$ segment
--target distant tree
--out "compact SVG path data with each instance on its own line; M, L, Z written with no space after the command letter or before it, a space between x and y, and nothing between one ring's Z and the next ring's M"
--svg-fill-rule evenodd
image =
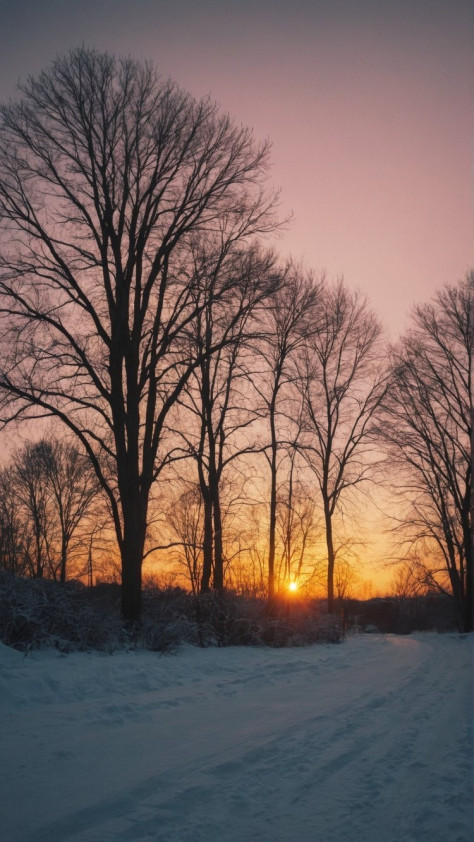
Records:
M30 575L36 578L42 578L50 572L52 565L52 548L54 541L55 522L53 516L51 490L46 479L44 442L29 442L14 454L9 472L10 487L15 497L16 505L16 517L23 522L23 555Z
M186 578L194 595L200 593L203 568L203 519L202 515L203 505L202 495L197 483L188 488L174 500L167 513L167 519L178 540L172 554L174 559L180 567L184 566L186 573Z
M321 526L318 501L314 499L313 489L304 483L301 477L302 471L296 441L295 446L288 449L285 475L282 466L278 472L286 478L280 482L277 500L277 518L276 527L278 554L279 558L275 567L275 584L283 582L286 588L291 581L308 584L318 572L314 560L308 565L309 552L319 538Z
M26 523L20 515L18 498L12 480L11 468L7 466L0 471L0 569L8 571L17 576L25 576L31 573L28 563L30 555L26 552L29 537Z
M400 524L411 547L423 546L425 560L431 544L431 564L417 558L417 574L419 579L422 566L424 582L443 588L443 570L447 572L461 628L469 632L473 627L472 520L473 397L472 392L473 316L474 273L470 273L458 286L445 286L430 303L416 307L413 314L413 326L392 350L392 383L385 400L385 416L382 432L388 446L391 471L397 466L397 485L407 505ZM440 553L444 562L436 572L433 562Z
M109 502L121 558L123 616L132 621L140 615L142 562L145 550L151 488L170 459L163 438L167 416L202 357L217 350L214 346L190 358L187 331L208 302L209 286L194 272L193 255L197 246L216 258L274 228L275 193L265 191L269 157L269 144L256 145L250 131L236 125L208 99L196 101L170 81L163 81L152 66L82 48L56 60L50 69L21 85L22 101L1 107L0 148L0 311L2 343L0 382L4 420L54 415L74 434L89 458ZM223 298L236 283L235 276L223 275L211 292L215 299Z
M269 444L264 450L270 474L269 525L268 544L268 596L272 598L275 588L275 576L278 498L279 490L279 467L287 452L287 447L294 447L294 440L298 433L298 424L293 424L299 413L299 399L295 384L299 376L296 364L297 353L315 327L312 320L322 283L299 267L289 264L285 269L283 282L268 302L265 330L255 345L256 354L263 362L263 367L255 380L263 405L262 413L269 426Z
M368 479L374 458L375 415L380 405L386 386L386 374L380 346L381 326L365 300L359 293L349 291L341 280L333 285L326 285L312 314L314 330L306 342L301 361L301 377L299 381L304 395L306 411L306 435L305 451L308 463L316 478L321 496L324 517L327 554L327 576L328 612L332 613L334 606L334 579L337 550L334 528L335 516L341 514L346 495Z
M86 519L93 514L93 507L99 495L99 486L89 460L79 451L75 445L64 441L50 439L41 441L38 445L43 471L43 480L49 493L50 505L50 516L54 521L56 535L54 565L51 559L52 576L63 584L67 578L69 555L72 541L79 530L84 543L87 530ZM89 532L94 532L96 526L95 522Z
M335 563L334 576L335 595L338 600L351 599L354 591L360 582L360 579L353 565L346 559L337 558Z
M43 439L37 442L29 442L14 454L10 464L5 467L0 478L0 517L5 538L3 542L15 560L13 572L28 574L37 578L49 577L64 583L67 577L73 539L80 533L80 539L83 545L87 535L95 526L88 527L87 520L93 513L92 509L99 490L96 478L86 457L80 454L75 445L53 439Z
M424 566L420 566L416 563L405 562L400 564L395 571L391 581L390 592L400 600L404 600L411 599L426 593L427 586Z

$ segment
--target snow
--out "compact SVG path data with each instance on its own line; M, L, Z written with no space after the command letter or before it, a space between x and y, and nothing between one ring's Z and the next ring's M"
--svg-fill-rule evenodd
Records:
M53 651L37 651L25 656L0 644L0 810L2 839L6 842L218 842L447 842L470 842L473 823L473 673L474 636L422 634L405 637L374 635L350 637L341 644L289 649L243 648L183 649L174 656L132 651L106 655L78 653L65 656Z

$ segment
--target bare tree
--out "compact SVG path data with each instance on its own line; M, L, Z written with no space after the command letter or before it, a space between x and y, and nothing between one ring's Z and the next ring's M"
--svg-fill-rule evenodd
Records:
M277 547L280 547L279 558L275 566L275 585L283 581L287 587L290 582L308 584L312 581L317 572L317 564L309 551L313 549L319 535L321 526L318 509L312 490L301 480L302 466L298 462L299 452L296 441L295 446L289 447L287 453L287 467L285 480L281 482L277 498L276 519ZM310 555L312 559L308 565ZM283 474L282 468L279 472Z
M295 409L299 401L293 389L298 376L295 357L305 340L314 329L312 321L322 282L316 281L310 273L306 273L299 267L289 264L285 269L283 283L268 302L265 333L256 344L256 352L263 361L264 368L255 379L264 407L263 412L269 424L269 446L264 451L269 466L270 476L268 574L268 596L272 598L275 588L275 569L279 466L298 434L298 423L295 430L294 420L299 414L299 408Z
M213 573L213 588L220 593L224 586L224 553L223 514L221 502L221 486L224 474L235 461L255 449L247 431L256 417L256 410L252 404L248 341L258 329L258 312L279 283L280 277L274 267L275 258L272 252L264 252L255 248L242 253L230 253L230 260L224 259L215 267L218 273L224 272L235 279L226 298L216 301L212 289L217 280L214 274L207 271L209 294L205 306L194 323L193 344L201 359L183 391L180 401L189 423L182 424L180 433L188 451L195 460L203 502L203 564L201 591L209 590ZM219 349L213 355L210 350L217 345Z
M29 568L29 555L27 548L29 543L28 526L20 515L18 498L12 480L11 467L7 466L0 471L0 569L6 570L15 575L25 576L31 572Z
M374 460L374 418L385 390L386 379L380 346L381 326L360 293L349 291L340 280L335 284L326 286L313 315L315 330L306 342L301 364L301 381L306 407L307 440L304 446L307 460L317 480L322 500L327 551L327 575L328 611L332 613L334 605L334 572L338 548L335 540L334 525L335 515L340 514L347 493L357 487L370 476L371 464Z
M178 539L178 546L173 549L173 555L178 565L186 569L186 578L194 595L200 593L203 570L203 519L202 515L203 501L201 492L197 484L189 487L173 502L167 514L168 521Z
M15 496L17 517L23 522L23 553L30 576L41 578L49 573L54 565L52 554L55 535L55 521L53 515L51 489L48 485L46 477L43 442L29 442L21 449L14 453L9 473L10 484Z
M392 350L392 384L385 401L385 419L382 432L389 447L390 461L398 467L398 487L408 505L401 525L411 546L431 545L432 564L423 564L425 580L443 587L442 572L447 570L461 629L469 631L473 628L472 532L472 429L473 407L472 384L473 321L472 316L474 277L472 273L457 286L447 286L436 295L432 303L416 307L413 316L413 327ZM444 560L438 573L434 568L433 560L438 552ZM419 574L421 561L418 556L417 567Z
M417 564L405 561L397 567L392 578L390 588L390 592L401 601L417 597L426 593L429 585L426 581L424 567Z
M37 444L42 465L44 485L49 490L50 506L50 516L54 521L56 528L56 548L54 559L50 559L50 565L53 577L62 583L66 582L72 539L80 532L82 542L86 541L87 519L92 513L93 505L99 495L99 487L89 459L82 454L73 443L46 438ZM88 531L93 533L96 523ZM87 543L91 545L91 538L89 534Z
M335 595L338 600L351 599L353 594L353 591L360 582L360 578L353 566L347 559L340 558L336 560L334 572L334 577Z
M150 490L169 458L162 441L166 418L201 357L191 358L184 336L205 305L209 291L193 272L192 247L197 241L217 253L274 228L275 194L265 192L269 153L268 144L256 146L250 131L236 126L207 99L196 101L170 81L163 81L152 67L83 48L55 61L50 69L21 85L22 101L1 107L0 148L0 309L4 357L0 374L5 419L56 415L77 438L89 457L109 502L121 557L123 615L133 621L141 610L141 572L146 539ZM224 296L232 280L223 275L213 290L214 298Z
M39 578L46 576L65 583L72 551L78 556L80 548L87 539L87 518L92 515L92 506L98 495L98 483L87 458L80 454L75 445L53 439L42 439L37 442L29 442L14 454L11 463L2 471L0 507L4 537L8 537L9 551L16 559L15 570ZM73 538L77 538L79 547L72 544Z

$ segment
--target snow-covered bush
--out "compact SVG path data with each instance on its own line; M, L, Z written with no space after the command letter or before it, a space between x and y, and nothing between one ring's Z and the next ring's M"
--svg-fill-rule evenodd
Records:
M101 585L89 590L79 582L71 582L61 585L50 580L17 578L6 572L0 572L0 639L6 644L25 651L45 647L55 647L64 652L92 650L109 651L119 648L146 649L159 652L171 652L184 642L200 647L219 646L267 646L276 647L305 645L317 642L339 642L342 636L339 618L320 614L311 603L289 609L286 602L274 603L270 608L265 600L246 597L230 592L220 596L211 593L195 596L179 588L146 588L143 595L143 611L140 621L128 624L120 617L120 588L116 585Z
M62 586L50 580L17 578L3 571L0 575L0 639L6 644L24 650L53 646L65 652L77 650L111 650L120 645L121 624L118 610L114 612L107 611L89 599L87 589L79 583L73 581Z

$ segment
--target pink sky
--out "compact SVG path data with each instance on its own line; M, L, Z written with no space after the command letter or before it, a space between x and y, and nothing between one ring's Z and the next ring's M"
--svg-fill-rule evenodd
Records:
M295 213L292 225L279 244L280 251L303 259L314 269L325 268L330 275L344 274L348 284L364 289L394 338L407 323L406 313L414 301L427 299L443 283L457 281L473 264L473 95L474 63L472 55L474 4L468 0L191 0L0 0L0 98L14 95L17 78L39 70L57 54L84 42L112 52L152 59L161 70L196 95L210 93L238 121L253 127L257 137L273 140L273 182L282 188L282 211Z

